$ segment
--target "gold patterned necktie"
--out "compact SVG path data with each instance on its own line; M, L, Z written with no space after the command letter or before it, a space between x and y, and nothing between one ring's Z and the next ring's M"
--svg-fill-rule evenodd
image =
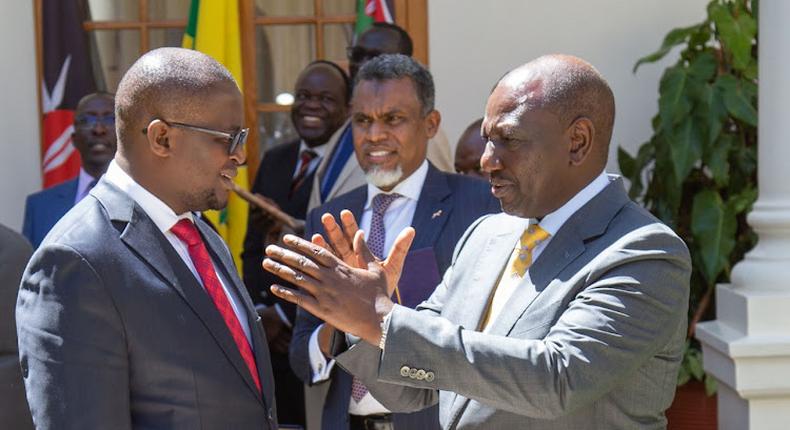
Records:
M522 234L520 239L519 246L514 249L514 256L510 271L511 275L515 275L522 278L532 263L532 252L536 246L548 238L551 235L539 226L535 224L529 226Z

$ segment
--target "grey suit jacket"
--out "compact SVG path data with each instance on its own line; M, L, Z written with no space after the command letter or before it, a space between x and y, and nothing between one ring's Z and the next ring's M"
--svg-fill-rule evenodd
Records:
M125 193L103 180L86 197L59 221L32 257L23 277L16 310L21 363L29 404L38 429L217 429L240 428L276 429L273 381L266 343L260 321L237 273L230 255L220 238L203 221L196 221L210 254L243 300L263 392L259 393L223 320L208 295L161 232L140 207Z
M0 224L0 426L16 430L32 429L33 425L25 396L22 374L19 363L16 330L13 315L20 280L24 269L33 251L30 243L21 235Z
M686 246L671 230L628 199L621 180L617 179L578 211L559 230L529 270L531 280L521 283L487 334L476 331L491 292L527 221L503 214L486 217L471 227L457 246L453 264L432 296L415 310L396 306L392 314L384 351L362 342L338 357L339 364L362 379L381 403L395 410L416 410L439 401L443 429L654 429L666 427L664 412L673 398L685 338L690 262Z

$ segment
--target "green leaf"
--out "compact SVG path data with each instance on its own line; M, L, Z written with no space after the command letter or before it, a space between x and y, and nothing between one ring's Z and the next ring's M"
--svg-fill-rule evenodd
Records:
M739 70L745 70L752 60L752 47L757 31L757 24L755 19L747 13L739 13L737 17L733 16L729 9L725 4L713 3L709 8L709 13L711 18L714 22L719 33L719 36L725 48L731 52L733 61L733 67Z
M677 386L681 386L685 384L691 379L691 375L685 365L681 365L678 375Z
M700 354L698 350L693 350L686 356L687 362L687 368L691 375L697 380L702 380L705 374Z
M638 173L640 173L636 171L636 159L621 147L618 147L617 157L620 170L623 175L630 180Z
M694 197L692 208L691 232L699 248L703 265L702 273L708 284L713 284L723 269L727 266L730 254L734 248L737 225L736 217L731 208L725 205L717 192L710 190L703 190Z
M675 46L685 42L690 35L697 30L699 26L695 25L690 27L678 28L671 30L665 37L660 48L653 53L639 59L634 66L633 71L635 73L641 64L656 62L662 58Z
M724 104L730 114L734 117L752 126L756 127L758 122L757 110L754 101L756 90L756 86L751 83L740 83L737 78L730 74L718 76L715 85L722 91Z
M755 202L758 196L758 191L756 187L751 186L746 188L738 194L730 197L727 202L727 204L731 212L736 215L741 213L750 211L754 202Z
M680 66L676 66L667 69L663 75L660 82L659 113L661 120L661 126L666 133L671 134L672 127L681 121L688 114L691 109L691 104L686 93L686 83L688 79L687 70Z
M707 396L713 396L717 391L717 381L710 373L706 373L704 380L705 390Z
M716 72L717 64L714 54L709 49L697 54L690 62L688 69L688 73L693 78L702 81L707 81L713 78Z
M702 152L702 137L700 132L699 125L692 117L686 117L682 124L676 128L669 139L669 151L675 179L675 185L680 187L697 161L701 158Z
M729 156L730 150L735 143L733 136L728 134L724 134L712 144L709 153L706 158L705 163L710 171L712 178L718 187L725 187L729 181Z
M707 139L706 143L710 144L716 141L720 134L724 123L726 121L728 114L723 98L723 91L717 86L709 84L703 84L700 89L695 100L698 111L698 116L705 125L705 135Z

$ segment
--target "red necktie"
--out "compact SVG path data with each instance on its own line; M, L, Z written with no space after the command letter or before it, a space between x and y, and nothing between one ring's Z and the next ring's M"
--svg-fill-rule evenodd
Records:
M298 187L302 184L308 172L309 167L311 162L317 155L314 151L310 150L303 150L300 154L300 165L297 173L292 181L291 186L290 193L293 194Z
M189 219L182 219L171 228L171 232L174 234L188 246L188 253L203 283L205 289L225 322L254 381L259 391L261 387L256 364L250 344L247 339L227 296L224 291L215 271L206 247L195 225Z

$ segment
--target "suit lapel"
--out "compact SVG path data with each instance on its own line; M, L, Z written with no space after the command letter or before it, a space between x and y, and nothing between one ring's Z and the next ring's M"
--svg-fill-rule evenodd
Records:
M128 195L102 179L91 192L103 205L111 220L126 223L119 238L143 261L164 279L182 298L205 325L230 361L260 400L260 395L222 317L205 291L172 246L147 215Z
M74 205L78 189L78 178L67 182L62 187L58 187L58 191L55 195L54 206L55 204L57 210L54 213L64 214L70 210Z
M490 330L491 334L508 335L517 321L528 309L535 300L567 266L582 254L586 248L585 241L604 233L610 221L628 200L620 178L612 182L566 221L529 270L529 278L524 280L513 293L512 297Z
M268 393L263 398L273 398L274 393L272 383L273 379L268 372L264 373L265 364L269 359L268 345L260 329L261 319L247 293L243 283L239 277L229 253L225 251L225 245L212 229L199 219L196 224L206 244L213 261L219 262L220 270L234 292L244 305L244 309L247 316L247 322L250 332L251 344L256 361L259 379L262 383L262 389ZM238 353L238 349L231 337L233 350L241 361L237 364L237 368L253 390L258 393L253 381L245 364ZM228 331L223 320L222 326ZM264 386L266 381L270 382ZM238 368L239 363L242 367Z
M429 163L428 171L420 195L411 224L416 229L416 236L410 249L420 249L433 246L450 216L452 205L447 197L451 195L451 191L445 176Z

